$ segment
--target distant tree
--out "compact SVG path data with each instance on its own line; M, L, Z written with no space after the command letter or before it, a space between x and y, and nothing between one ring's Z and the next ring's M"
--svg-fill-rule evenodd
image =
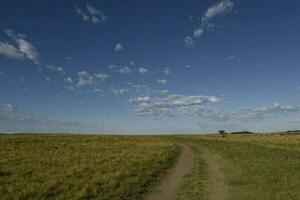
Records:
M219 130L219 134L223 135L226 134L228 134L224 131L226 130Z

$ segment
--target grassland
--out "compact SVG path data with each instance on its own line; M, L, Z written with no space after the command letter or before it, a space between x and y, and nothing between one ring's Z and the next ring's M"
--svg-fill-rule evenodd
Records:
M226 191L226 199L247 200L256 199L300 199L300 135L288 134L257 134L253 135L230 135L222 136L216 135L194 136L179 136L180 140L195 146L199 145L204 146L222 156L224 162L220 164L225 177L224 183ZM203 159L200 152L195 150L195 157L199 160L199 164L194 167L192 174L180 191L180 199L197 199L198 196L203 197L198 199L209 199L209 194L206 193L209 189L207 184L209 177L214 174L203 173L207 168L207 161ZM198 179L204 179L201 181Z
M179 152L179 147L164 137L114 136L91 136L69 135L33 135L0 135L0 199L104 199L110 200L119 199L141 199L144 193L160 179L166 171L174 162Z
M223 199L234 200L300 199L300 134L293 134L279 133L275 134L217 135L190 135L164 136L111 136L57 135L0 135L0 199L62 199L139 200L143 198L147 192L157 186L170 167L174 165L180 151L178 144L183 143L189 146L193 153L193 169L180 185L177 196L179 200Z

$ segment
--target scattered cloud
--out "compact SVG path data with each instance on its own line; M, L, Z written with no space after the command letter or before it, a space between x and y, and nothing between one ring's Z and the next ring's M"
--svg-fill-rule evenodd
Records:
M98 88L97 88L93 90L94 92L99 93L103 93L103 90L102 90Z
M135 84L131 82L127 81L126 84L132 88L134 92L135 91L137 93L148 94L151 90L147 85L143 84Z
M72 90L81 88L87 86L95 85L99 81L104 81L108 79L109 77L108 75L103 73L99 72L92 74L84 70L78 72L77 75L78 76L76 80L75 80L70 77L68 77L64 78L64 80L67 85L65 85L65 88Z
M118 43L118 45L117 43L114 50L116 51L120 51L124 49L122 44Z
M86 86L88 85L92 85L94 82L94 77L91 75L86 71L82 71L78 72L78 79L77 86L80 87Z
M265 119L271 119L281 115L286 115L295 113L299 111L299 108L293 105L287 105L275 103L274 105L258 108L243 108L236 110L222 110L215 108L208 108L194 109L192 113L202 118L206 118L213 121L220 122L232 123L234 124L243 123L249 121L259 121Z
M64 59L69 63L71 63L73 59L73 57L69 56L64 57Z
M119 95L122 96L129 92L129 90L127 89L122 88L120 89L113 89L112 91L115 95Z
M65 80L64 81L71 84L73 83L73 79L71 77L67 77L63 79Z
M234 118L238 119L239 120L245 120L252 119L259 120L267 118L273 118L279 115L285 114L289 114L294 113L299 111L299 109L297 106L293 105L287 105L276 103L273 104L273 105L265 107L252 109L250 108L244 108L237 111L233 113Z
M107 74L98 72L99 73L95 73L94 76L96 79L99 79L103 81L107 80L109 77Z
M162 90L161 93L163 95L170 95L172 93L168 90Z
M220 26L212 23L209 23L214 17L219 16L224 16L229 13L231 13L234 7L234 3L230 0L222 0L208 8L204 14L202 15L201 20L202 21L201 26L194 30L192 36L187 36L185 40L185 43L189 46L191 46L195 44L195 42L193 38L200 38L206 31L211 32L215 31L216 28L220 28Z
M88 123L79 121L71 120L56 120L50 119L44 116L38 116L31 113L22 109L18 109L10 104L0 104L0 132L95 132L100 131L103 129L102 125L95 123Z
M115 72L123 74L129 74L133 72L133 71L130 67L126 66L125 67L121 67L114 65L110 65L109 68Z
M195 30L194 29L193 36L196 38L201 37L201 35L202 35L204 31L203 28L199 28Z
M205 23L206 23L211 19L219 15L224 15L231 12L233 10L234 4L231 0L223 0L215 4L208 8L206 12L204 14L202 18L202 22Z
M0 110L2 110L6 112L10 112L9 113L13 111L13 106L10 104L0 104Z
M167 67L163 70L163 73L167 75L171 74L171 70Z
M151 89L146 85L144 84L135 84L131 82L127 81L126 84L132 88L136 93L149 93Z
M193 46L195 43L192 37L190 36L186 36L185 40L184 40L186 45L189 46Z
M120 68L119 73L124 74L128 74L132 73L132 69L130 67L124 66L126 67Z
M39 64L40 62L40 56L37 50L31 43L26 40L25 41L26 37L24 34L15 34L12 30L8 29L4 29L5 34L18 46L15 46L6 42L0 42L0 54L9 58L12 59L24 60L26 58L32 60L35 64Z
M45 67L51 71L56 72L63 74L65 74L64 68L60 66L52 65L48 65Z
M227 57L227 60L232 60L236 57L232 56Z
M139 67L141 68L138 68L138 70L140 74L144 74L148 72L149 71L145 68L143 67Z
M163 79L157 79L157 83L162 84L166 84L167 82L167 80Z
M63 58L66 60L70 60L74 59L70 56L67 56Z
M136 97L128 101L136 107L132 110L139 115L145 116L162 117L173 117L180 114L184 114L184 112L189 110L189 109L197 107L201 107L210 103L215 103L220 101L220 98L213 96L200 96L202 95L194 96L186 96L174 94L166 93L169 94L165 97L156 98L152 98L148 96L140 97Z
M25 59L25 58L24 54L17 49L17 48L10 44L6 43L0 42L0 55L2 55L11 59L16 59L21 60Z
M83 10L77 6L75 8L76 13L80 16L81 16L83 21L89 21L93 23L94 24L103 24L107 22L108 18L108 16L106 16L102 10L98 9L87 3L86 5L86 9L84 10Z
M300 112L300 108L294 105L291 105L275 103L269 106L258 108L243 108L236 110L232 110L222 109L218 108L217 103L223 100L219 97L215 96L205 96L201 95L187 96L174 94L167 90L163 90L165 91L161 91L162 97L158 97L142 96L130 99L129 101L134 107L133 112L139 115L144 116L151 116L156 118L163 117L174 117L179 115L183 115L196 116L202 119L207 119L213 122L238 124L243 123L250 121L258 121L266 119L270 119L275 118L282 115L288 115Z

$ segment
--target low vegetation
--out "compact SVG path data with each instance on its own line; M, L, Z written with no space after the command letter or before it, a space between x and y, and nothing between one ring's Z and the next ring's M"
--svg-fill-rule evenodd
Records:
M246 200L257 199L300 199L300 135L294 134L250 134L239 135L227 135L223 137L219 135L189 136L178 136L181 140L194 145L199 145L207 147L212 151L216 152L223 157L224 161L222 168L225 178L225 183L227 191L226 199ZM206 190L200 183L198 189L186 191L186 196L197 196L205 194ZM201 170L207 170L202 167L195 166L194 170L194 174L201 174ZM195 151L195 157L201 157L201 153ZM204 179L206 176L201 175ZM190 188L194 185L191 183ZM207 199L205 197L201 199Z
M69 135L30 135L0 135L0 193L1 199L104 199L110 200L119 199L124 199L137 200L141 199L144 193L159 180L166 171L174 162L179 152L179 147L164 137L114 136L91 136Z
M0 193L1 199L87 199L114 200L121 199L142 200L146 193L154 188L174 163L179 154L179 142L190 146L194 156L193 168L191 172L179 186L178 195L179 200L217 199L211 194L213 190L220 193L223 199L233 200L300 199L300 134L293 132L272 134L240 133L236 134L194 135L162 136L121 136L43 135L27 134L21 135L0 135ZM210 184L219 182L223 184ZM219 177L213 181L213 177Z

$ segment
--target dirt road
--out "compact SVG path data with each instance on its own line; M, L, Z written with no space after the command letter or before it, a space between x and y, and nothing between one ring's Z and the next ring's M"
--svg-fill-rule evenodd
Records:
M193 163L193 158L191 150L188 146L184 145L181 145L181 153L178 161L174 168L170 170L169 175L162 183L157 190L157 191L153 192L144 199L149 200L172 200L176 199L177 189L178 186L182 181L185 175L189 173L191 171Z

